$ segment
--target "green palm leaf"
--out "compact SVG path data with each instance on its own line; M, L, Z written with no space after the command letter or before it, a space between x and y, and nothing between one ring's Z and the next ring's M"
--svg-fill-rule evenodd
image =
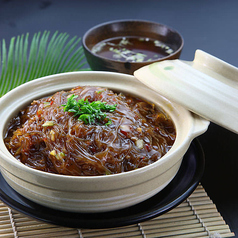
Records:
M80 44L81 39L76 37L76 36L69 40L69 35L65 33L61 33L55 32L50 39L50 31L46 31L42 33L35 33L29 45L29 34L13 37L10 42L8 50L4 39L0 44L0 82L1 86L0 91L0 97L12 89L30 80L48 75L64 72L68 72L82 70L90 70L83 67L86 63L82 47Z

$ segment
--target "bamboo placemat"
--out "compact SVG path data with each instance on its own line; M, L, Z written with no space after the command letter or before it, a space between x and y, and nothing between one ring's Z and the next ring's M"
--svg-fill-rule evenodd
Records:
M31 237L38 238L48 237L71 238L140 238L163 237L181 238L204 237L216 238L223 237L233 237L235 236L223 219L216 207L207 194L201 185L199 185L190 197L180 205L169 212L151 220L133 225L118 228L102 229L78 229L62 227L45 223L31 218L12 210L0 202L0 238L27 238Z

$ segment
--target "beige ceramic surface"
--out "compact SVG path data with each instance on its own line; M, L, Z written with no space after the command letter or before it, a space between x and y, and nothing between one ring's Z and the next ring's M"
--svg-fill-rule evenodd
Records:
M157 193L169 183L176 174L180 166L183 156L187 150L193 138L201 134L207 130L209 122L194 115L180 105L171 102L145 86L132 76L123 74L106 72L73 72L50 76L34 80L18 87L7 94L0 99L0 160L1 172L8 183L17 191L24 196L38 203L54 208L66 211L85 212L93 212L110 211L130 206L145 200ZM148 166L132 171L124 173L112 175L92 177L57 175L35 170L24 165L18 161L9 153L4 144L3 139L6 128L9 121L19 110L23 108L35 99L52 94L57 91L70 89L79 85L90 85L106 87L114 90L126 92L143 97L161 107L171 116L175 124L177 133L177 137L174 145L168 153L158 161Z
M197 50L193 62L178 60L169 60L149 65L142 68L134 72L134 75L143 83L170 99L182 105L189 110L234 132L238 134L238 68L235 67L201 50Z

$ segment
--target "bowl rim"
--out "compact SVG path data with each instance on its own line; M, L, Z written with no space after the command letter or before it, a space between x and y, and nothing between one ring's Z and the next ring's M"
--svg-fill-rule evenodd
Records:
M179 52L181 52L184 46L184 39L180 33L180 32L169 26L158 22L146 20L134 19L123 19L119 20L116 20L104 22L94 26L86 31L82 38L82 46L91 54L96 57L104 60L108 60L114 63L123 63L123 64L127 63L127 61L120 61L107 58L97 54L93 53L91 49L90 50L86 43L86 40L88 36L92 31L96 29L104 26L113 24L117 23L130 22L136 22L141 23L154 24L166 27L168 29L179 36L181 40L181 44L179 48L176 51L169 55L161 58L155 59L157 60L152 60L148 62L144 61L140 62L128 62L136 65L147 63L149 64L164 60L166 60L175 55Z
M127 178L131 176L131 174L137 174L138 176L143 173L148 172L147 170L151 168L151 169L155 169L159 164L163 164L165 160L174 156L174 152L182 154L184 150L186 151L189 146L191 137L187 136L184 140L180 147L180 148L173 149L174 145L171 148L167 153L158 160L151 164L138 169L116 174L95 176L77 176L56 174L38 170L27 166L16 159L7 149L4 142L1 140L0 142L5 148L8 153L4 153L0 147L0 157L4 157L5 162L18 169L21 168L23 172L28 172L31 174L38 175L42 177L48 177L59 180L67 178L69 180L73 181L77 181L78 179L82 179L88 181L95 181L99 180L102 181L106 179L117 179L121 177ZM42 82L60 77L63 77L69 75L89 74L96 75L112 75L120 77L132 78L135 79L135 77L131 75L120 73L115 72L95 71L78 71L72 72L62 73L51 75L39 78L23 84L13 89L6 94L0 98L0 103L1 105L3 98L5 101L7 97L21 90L27 89L30 85L32 86L36 85L43 84ZM171 103L175 108L178 107L185 113L187 113L191 124L194 119L192 115L188 110L181 106L160 95L151 89L147 88L147 90L153 92L166 101ZM34 100L34 96L30 93L31 97L28 101ZM9 173L13 173L4 167ZM175 144L177 139L177 135L174 143ZM4 135L0 135L0 137L4 137ZM62 90L61 88L57 90ZM20 108L21 104L18 108ZM192 130L192 128L189 129Z

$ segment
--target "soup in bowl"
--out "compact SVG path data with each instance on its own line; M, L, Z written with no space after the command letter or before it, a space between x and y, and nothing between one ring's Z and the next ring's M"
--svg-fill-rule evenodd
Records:
M93 27L85 33L82 39L82 44L87 61L92 70L109 71L124 73L129 74L133 74L135 70L155 62L166 60L177 59L179 58L183 48L184 42L183 38L180 33L170 27L160 23L140 20L118 20L114 21L106 22Z

